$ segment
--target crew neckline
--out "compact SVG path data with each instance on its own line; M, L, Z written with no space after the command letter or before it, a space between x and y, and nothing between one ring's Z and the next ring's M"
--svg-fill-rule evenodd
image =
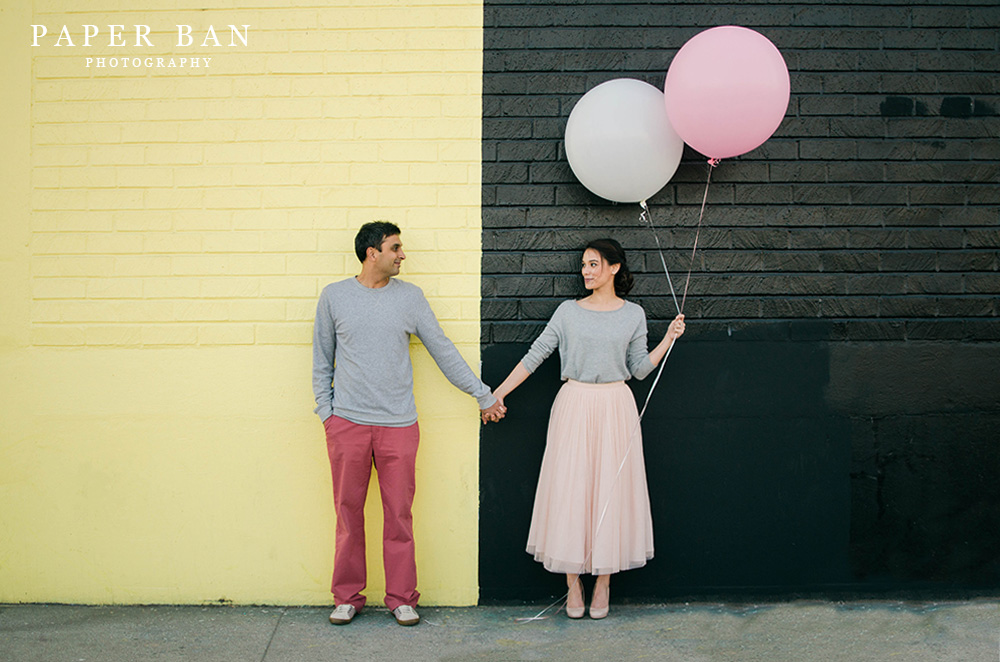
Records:
M589 309L581 305L581 300L575 300L574 302L579 309L589 312L600 313L611 313L620 311L626 307L627 301L623 299L622 301L622 305L617 308L610 310L599 310Z
M382 287L376 288L372 288L367 286L363 284L358 280L357 276L353 276L350 280L354 282L356 286L365 291L376 292L383 291L392 286L393 281L394 283L394 278L390 278L388 283Z

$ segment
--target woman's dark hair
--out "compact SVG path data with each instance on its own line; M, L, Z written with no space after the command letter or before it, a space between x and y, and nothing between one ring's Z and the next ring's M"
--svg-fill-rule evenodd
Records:
M381 245L386 237L400 234L400 229L394 224L390 222L380 221L375 221L364 224L359 230L355 238L355 246L356 254L360 262L364 263L367 256L367 248L371 247L378 251L381 251Z
M620 265L619 269L614 278L614 286L616 295L620 297L627 296L634 284L634 279L627 265L627 261L624 249L619 242L611 238L604 238L590 241L583 250L592 249L598 252L609 265Z

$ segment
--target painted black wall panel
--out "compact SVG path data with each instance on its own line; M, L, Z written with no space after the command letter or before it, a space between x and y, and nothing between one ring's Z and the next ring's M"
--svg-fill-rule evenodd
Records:
M608 204L580 186L569 169L562 141L567 115L585 91L606 80L631 76L661 87L670 59L687 39L706 27L731 23L755 28L777 44L789 66L793 94L783 124L765 145L715 168L695 261L689 259L709 166L689 148L671 182L649 202L676 286L692 268L687 304L688 332L671 361L643 427L658 554L648 567L615 578L615 597L651 600L675 596L962 590L977 593L1000 591L1000 405L1000 235L1000 78L1000 10L992 0L915 5L906 1L827 3L759 0L739 3L486 0L484 46L482 343L484 376L496 385L514 365L561 300L582 294L576 270L580 249L588 239L612 234L626 246L637 282L632 298L646 309L654 342L675 312L650 229L640 223L638 206ZM507 422L485 428L482 438L481 584L483 600L555 596L563 585L523 553L548 410L559 383L555 358L512 397ZM652 378L632 388L642 399Z
M1000 428L1000 415L985 412L891 417L857 422L855 445L857 456L852 476L856 487L852 495L852 570L859 579L894 584L904 581L929 585L994 586L1000 584L1000 517L1000 483L996 480L1000 464L996 431Z
M617 597L648 600L703 595L863 594L890 591L993 591L1000 587L1000 407L999 383L974 380L979 371L997 369L999 356L984 346L953 344L943 349L906 343L861 344L739 338L723 340L683 339L671 357L643 420L644 448L654 519L656 556L645 569L623 573L615 579ZM559 385L557 358L551 358L506 401L511 410L504 422L484 428L481 455L481 592L484 600L538 599L557 595L563 585L523 552L549 411ZM497 384L528 348L526 343L509 343L491 346L484 355L484 378ZM641 407L654 376L631 386ZM928 393L927 383L949 381L943 398Z

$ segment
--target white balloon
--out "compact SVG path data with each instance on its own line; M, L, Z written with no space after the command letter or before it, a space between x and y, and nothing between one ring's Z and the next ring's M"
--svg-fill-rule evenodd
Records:
M640 80L622 78L605 82L588 91L573 108L568 119L565 136L566 153L571 169L582 184L594 193L606 199L618 202L642 202L655 194L673 177L682 156L684 143L673 128L667 116L663 91Z

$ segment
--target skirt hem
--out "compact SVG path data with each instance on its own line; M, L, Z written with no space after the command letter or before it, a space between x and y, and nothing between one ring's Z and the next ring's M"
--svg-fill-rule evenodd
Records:
M653 558L653 553L649 552L645 558L633 560L619 567L592 568L590 563L586 564L556 559L536 550L529 546L525 551L532 555L535 561L540 562L547 571L558 574L568 574L607 575L643 567Z

